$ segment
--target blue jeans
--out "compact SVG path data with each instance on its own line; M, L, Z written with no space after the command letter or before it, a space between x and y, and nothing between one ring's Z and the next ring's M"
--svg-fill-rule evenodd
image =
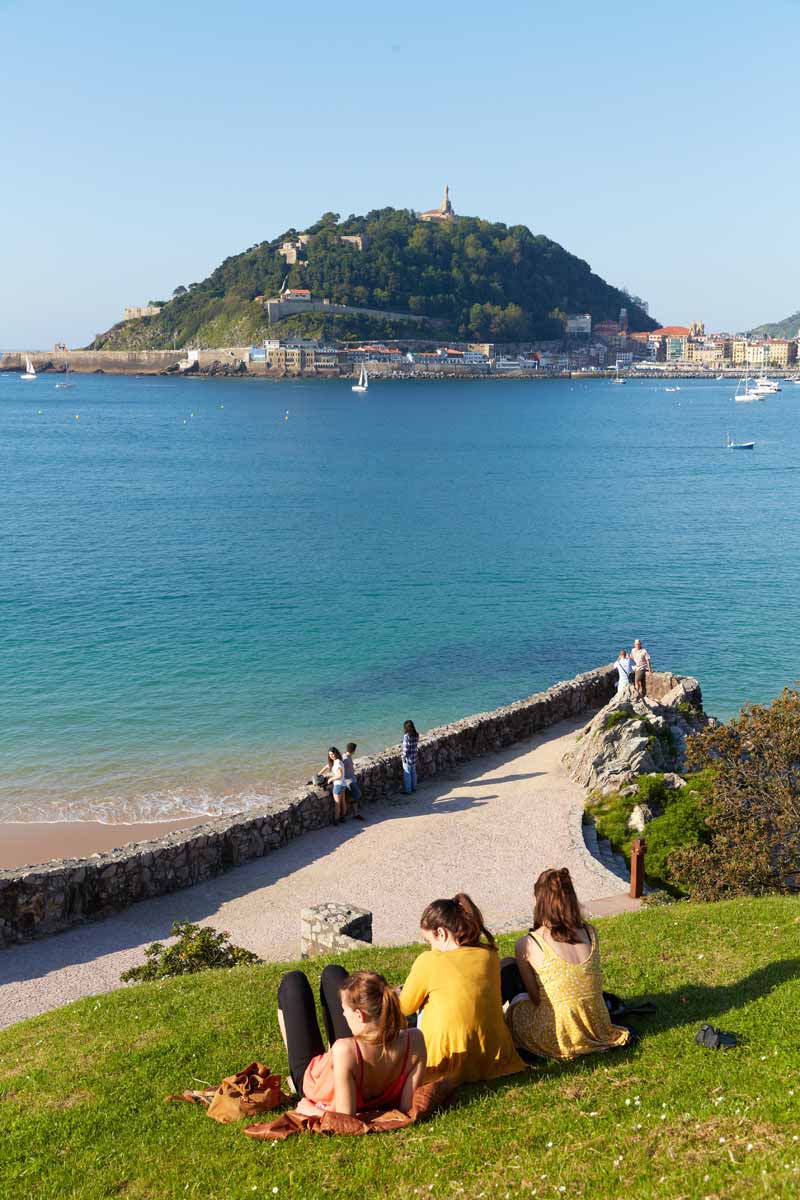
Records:
M349 791L351 799L357 804L361 801L361 794L360 787L356 779L353 778L349 780Z
M403 761L404 792L408 794L416 790L417 786L417 768L415 763L413 765Z

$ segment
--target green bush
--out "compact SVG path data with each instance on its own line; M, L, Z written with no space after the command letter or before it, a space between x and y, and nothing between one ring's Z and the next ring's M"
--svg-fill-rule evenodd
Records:
M145 949L146 962L123 972L120 978L124 981L150 981L212 969L229 968L240 965L250 965L261 961L255 954L230 942L228 932L218 932L208 927L177 921L171 927L171 936L177 939L173 944L166 946L159 942L154 942Z
M633 718L633 714L623 709L617 709L606 715L603 722L603 730L606 731Z
M674 885L669 865L670 855L689 846L693 846L702 841L706 828L700 796L688 787L680 790L661 816L648 823L644 835L647 847L645 862L645 869L648 877Z
M706 821L709 810L709 797L713 790L714 772L711 767L686 777L687 787L680 789L668 789L661 774L645 775L638 778L635 793L624 797L618 792L607 795L596 794L590 800L586 810L594 818L599 838L605 838L630 861L631 846L635 836L628 828L628 820L636 804L645 804L651 809L662 809L663 813L647 824L643 837L647 846L645 869L647 879L677 894L685 895L686 891L670 860L670 856L692 850L708 840L709 832Z

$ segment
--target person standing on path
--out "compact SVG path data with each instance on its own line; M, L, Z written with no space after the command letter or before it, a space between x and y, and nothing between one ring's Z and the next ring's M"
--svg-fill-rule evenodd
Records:
M356 752L357 745L351 742L346 745L345 753L342 758L346 780L350 797L353 803L353 815L355 819L364 821L360 806L361 795L360 788L355 774L352 755Z
M625 693L631 685L631 681L634 668L633 660L630 658L626 649L621 649L616 664L618 672L618 680L617 693Z
M418 733L412 720L405 720L404 725L404 734L402 744L401 757L404 781L404 793L409 794L416 791L417 785L417 752L419 737Z
M647 685L646 676L652 669L650 657L648 651L642 647L641 640L637 638L631 652L634 668L634 686L636 693L640 698L645 698L647 691Z
M334 817L334 824L344 822L346 818L346 805L347 786L344 765L340 751L333 745L328 751L329 765L329 777L332 783L332 791L335 808Z

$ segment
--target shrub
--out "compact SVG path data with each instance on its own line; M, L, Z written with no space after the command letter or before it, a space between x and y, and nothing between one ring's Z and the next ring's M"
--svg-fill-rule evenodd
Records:
M713 765L714 772L707 820L709 841L674 854L669 866L694 899L711 900L740 895L756 895L771 891L791 891L796 887L800 865L800 692L787 688L769 707L753 706L745 708L732 722L695 735L689 742L690 766L702 768Z
M603 722L603 730L607 731L633 718L633 714L624 709L617 709L606 715Z
M122 981L148 981L213 969L229 968L240 965L250 965L261 961L255 954L230 942L228 932L218 932L208 927L177 921L171 927L171 936L177 940L168 947L156 941L145 949L146 962L126 970L120 977Z

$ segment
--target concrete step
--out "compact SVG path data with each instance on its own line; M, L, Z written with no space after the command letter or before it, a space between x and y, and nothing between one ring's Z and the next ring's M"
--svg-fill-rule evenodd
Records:
M599 851L596 827L594 821L585 821L582 827L583 835L585 844L590 853L595 857L599 857Z

